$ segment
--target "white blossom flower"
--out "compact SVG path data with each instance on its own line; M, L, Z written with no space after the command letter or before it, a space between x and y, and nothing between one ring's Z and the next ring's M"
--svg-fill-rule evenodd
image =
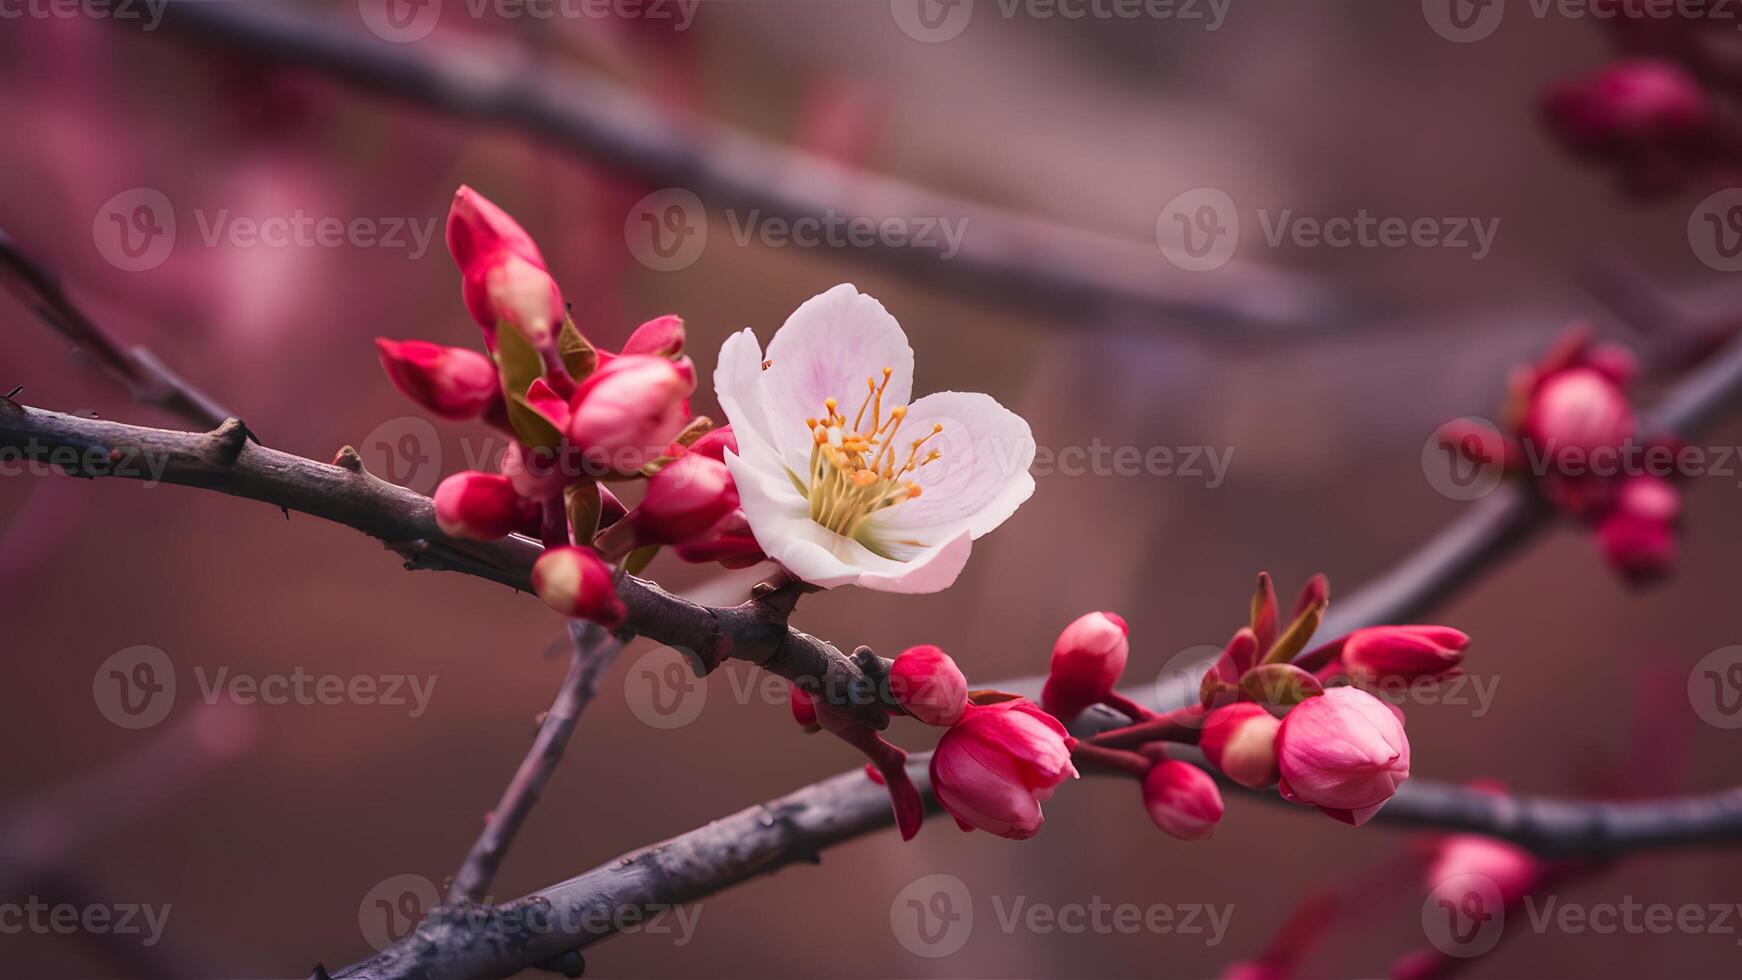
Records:
M918 593L942 590L954 582L970 553L970 542L1000 525L1033 491L1034 439L1027 423L986 394L944 391L911 402L914 356L902 328L877 300L844 283L803 303L776 333L765 354L749 328L724 342L715 376L716 394L737 438L739 453L726 455L750 527L761 549L794 576L824 588L853 584L884 591Z

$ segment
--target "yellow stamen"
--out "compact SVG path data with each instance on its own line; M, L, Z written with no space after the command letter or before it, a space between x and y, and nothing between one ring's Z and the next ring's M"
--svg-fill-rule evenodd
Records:
M828 529L871 545L865 521L875 513L921 495L921 487L911 478L924 466L942 456L936 448L921 455L926 444L943 430L943 424L933 423L929 434L909 442L909 451L897 467L897 436L908 413L907 405L891 407L886 416L881 401L894 375L891 367L882 368L882 378L868 377L866 394L850 423L839 411L839 403L833 396L824 400L825 416L805 420L814 442L807 478L794 480L807 495L811 518Z

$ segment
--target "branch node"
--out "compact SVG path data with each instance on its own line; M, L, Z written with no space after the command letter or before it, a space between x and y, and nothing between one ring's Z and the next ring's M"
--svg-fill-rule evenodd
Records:
M332 465L354 473L360 474L366 472L364 464L357 450L352 445L344 445L335 455L332 461Z
M239 456L246 442L252 438L252 434L241 420L233 416L228 418L210 433L218 445L220 459L226 465L233 463Z

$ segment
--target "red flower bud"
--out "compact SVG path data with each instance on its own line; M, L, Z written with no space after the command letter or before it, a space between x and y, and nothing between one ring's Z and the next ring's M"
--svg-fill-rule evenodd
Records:
M1451 907L1468 909L1471 894L1478 903L1499 899L1499 907L1479 909L1489 916L1501 914L1507 906L1520 901L1542 881L1546 868L1544 862L1518 846L1486 836L1470 834L1452 834L1438 842L1433 859L1425 875L1431 895ZM1493 890L1471 888L1466 876L1479 876L1493 885Z
M497 206L464 185L457 192L447 221L447 240L450 251L462 273L462 296L469 312L492 341L499 322L505 320L517 326L536 349L545 350L553 345L556 329L565 315L560 293L537 246L523 228Z
M544 449L530 449L517 442L509 445L502 458L500 466L501 472L509 481L517 495L531 501L547 500L560 493L571 480L565 473L556 452Z
M1200 768L1178 760L1164 760L1151 767L1142 780L1142 793L1144 804L1152 820L1161 830L1181 840L1196 841L1210 838L1224 813L1224 804L1214 780Z
M1048 677L1042 690L1042 705L1062 721L1069 722L1086 708L1106 698L1118 681L1126 665L1129 651L1127 624L1123 618L1111 612L1092 612L1079 618L1066 627L1055 642Z
M936 646L926 645L911 648L896 656L889 674L890 695L915 719L925 724L943 727L954 725L962 716L968 706L968 687L966 679L951 657Z
M462 348L448 347L417 340L396 341L378 337L376 343L382 364L397 390L441 418L464 421L480 416L498 394L499 385L494 364L484 354Z
M573 412L568 429L569 439L582 453L589 466L620 475L632 475L663 454L682 429L688 416L684 404L694 387L693 376L687 381L671 360L639 355L618 357L592 375L580 386L571 402Z
M1608 376L1590 367L1576 367L1555 372L1543 380L1532 395L1520 433L1532 444L1535 453L1554 462L1565 462L1582 467L1590 463L1589 454L1596 449L1621 447L1635 432L1635 418L1632 408L1623 392Z
M689 446L689 451L724 463L724 452L738 453L738 444L732 426L728 424L713 429L703 435Z
M684 322L680 316L666 315L645 322L636 329L624 344L622 355L646 355L674 358L682 354L685 342Z
M628 516L638 545L682 543L703 535L739 506L738 496L730 473L724 463L692 453L686 453L649 478L644 499Z
M1290 801L1315 806L1339 820L1359 826L1371 818L1409 775L1410 749L1399 712L1365 692L1349 687L1338 687L1308 699L1292 708L1283 719L1276 738L1281 795Z
M817 732L820 727L814 702L811 695L795 684L791 684L789 694L789 707L795 721L805 732ZM877 781L881 783L881 778L874 768L868 768L868 772Z
M1466 634L1448 627L1424 625L1370 627L1355 631L1346 639L1342 652L1343 668L1355 682L1365 685L1392 683L1408 684L1420 678L1448 676L1456 673L1470 641Z
M1589 153L1607 153L1624 149L1638 152L1701 136L1711 118L1710 100L1694 77L1673 62L1643 59L1613 64L1588 80L1559 83L1550 90L1543 104L1550 125L1571 148Z
M755 539L741 509L728 515L705 536L676 546L673 553L683 561L693 563L706 563L717 562L728 568L745 568L767 560Z
M518 495L507 477L478 471L466 471L451 475L438 486L434 495L434 506L437 523L443 532L455 537L479 540L494 540L537 523L539 515L536 503Z
M1061 723L1023 698L985 706L969 705L960 720L946 732L938 744L929 767L935 797L965 831L978 828L1009 839L1027 839L1037 833L1044 819L1040 803L1049 798L1063 780L1078 776L1071 759L1072 740Z
M1676 528L1680 510L1679 492L1668 480L1653 476L1633 476L1622 483L1613 508L1600 519L1596 531L1600 548L1610 565L1632 582L1645 583L1660 577L1673 569L1677 559L1678 541Z
M446 224L446 242L455 262L462 270L501 251L513 253L543 268L546 264L537 246L529 234L506 212L470 187L463 184L456 192Z
M562 546L547 549L533 565L532 582L535 593L549 606L568 617L590 620L612 630L620 628L626 619L626 608L617 594L612 570L589 549L575 546Z
M1260 788L1275 783L1279 775L1275 742L1281 722L1262 706L1251 702L1241 702L1216 709L1206 717L1199 744L1209 762L1238 784L1250 788Z

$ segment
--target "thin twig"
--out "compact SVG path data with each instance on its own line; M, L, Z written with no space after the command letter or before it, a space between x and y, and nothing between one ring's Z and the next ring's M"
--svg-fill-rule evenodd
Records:
M544 717L531 750L527 753L454 879L448 895L449 902L483 902L509 846L556 769L581 713L597 692L599 680L625 644L596 624L570 623L572 653L568 672L552 705Z

